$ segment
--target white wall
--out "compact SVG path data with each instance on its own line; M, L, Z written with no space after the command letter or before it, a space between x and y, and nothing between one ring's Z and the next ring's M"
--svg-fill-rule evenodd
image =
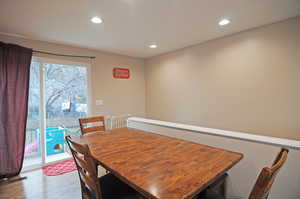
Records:
M277 154L280 150L280 147L273 146L264 144L217 136L209 135L197 132L193 132L185 130L179 130L177 129L138 122L130 121L129 119L128 124L129 127L148 131L159 134L182 139L199 143L242 153L244 154L244 158L229 171L229 176L227 186L227 199L244 199L248 198L250 192L257 178L259 173L263 167L271 166ZM279 173L269 196L270 199L300 199L300 150L290 149L287 162Z

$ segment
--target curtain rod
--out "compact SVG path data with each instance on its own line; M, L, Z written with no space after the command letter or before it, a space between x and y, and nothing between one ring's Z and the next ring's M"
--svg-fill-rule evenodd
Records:
M57 56L69 57L80 58L85 58L94 59L97 57L93 56L84 56L72 55L60 54L48 52L43 51L33 50L33 53L37 53L50 55Z

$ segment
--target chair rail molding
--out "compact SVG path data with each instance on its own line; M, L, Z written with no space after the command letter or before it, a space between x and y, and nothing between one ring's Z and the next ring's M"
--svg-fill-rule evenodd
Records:
M257 135L246 133L241 132L224 130L204 127L197 126L178 123L149 119L137 117L129 117L127 121L127 126L131 127L130 126L130 123L133 122L143 123L148 124L166 127L182 130L185 130L209 135L226 137L236 139L253 142L261 143L276 146L289 148L293 149L300 150L300 141L282 138L278 138L269 136L265 136Z

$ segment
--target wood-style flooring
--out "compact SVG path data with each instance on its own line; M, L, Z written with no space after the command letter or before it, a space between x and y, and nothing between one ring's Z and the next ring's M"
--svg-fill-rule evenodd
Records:
M75 171L65 174L57 176L44 176L42 170L36 170L34 171L26 172L21 174L21 177L27 176L26 180L19 181L12 183L0 182L0 199L81 199L81 193L78 175L77 171Z

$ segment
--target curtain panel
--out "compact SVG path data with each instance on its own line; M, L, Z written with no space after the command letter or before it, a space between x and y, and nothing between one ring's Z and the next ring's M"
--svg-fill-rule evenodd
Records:
M27 116L28 102L30 67L32 55L32 49L25 48L17 45L9 44L0 42L0 179L6 177L11 177L19 174L22 168L23 161L24 157L25 139Z

